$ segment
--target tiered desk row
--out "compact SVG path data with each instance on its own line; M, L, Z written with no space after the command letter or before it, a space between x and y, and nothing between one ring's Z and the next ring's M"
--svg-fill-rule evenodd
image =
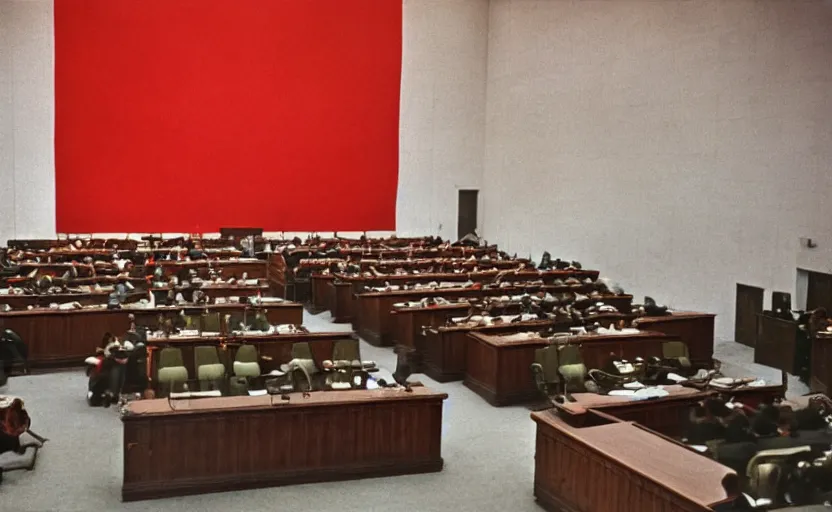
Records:
M448 396L415 384L410 391L400 386L370 389L353 381L351 390L334 390L325 362L361 362L358 339L353 332L309 333L303 326L303 305L285 300L285 294L303 293L303 279L296 279L290 265L297 255L382 253L401 243L431 253L432 239L268 241L258 237L247 259L239 241L196 240L199 257L192 260L194 244L182 249L183 240L150 239L141 243L130 240L16 241L7 252L3 285L8 293L0 297L0 328L15 330L28 346L30 368L77 366L96 351L104 333L135 335L147 326L145 365L150 389L144 395L163 397L129 400L121 409L124 428L124 475L122 493L124 501L275 485L440 471L443 464L441 455L442 401ZM300 358L312 362L316 379L312 388L285 386L293 381L285 365ZM207 346L224 369L224 379L191 381L199 374L200 356ZM241 389L236 371L243 347L254 347L245 363L258 365L259 376L249 377ZM160 372L171 365L170 352L188 380L182 383L162 382ZM269 391L268 380L280 376L280 392ZM257 326L240 330L239 326L258 322ZM224 395L203 398L201 393Z

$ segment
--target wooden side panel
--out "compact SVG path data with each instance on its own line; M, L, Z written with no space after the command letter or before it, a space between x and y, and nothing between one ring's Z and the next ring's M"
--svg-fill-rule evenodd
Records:
M548 426L538 424L536 443L534 493L540 504L550 511L611 512L705 512L709 510L682 497L673 494L646 478L629 470L616 461L602 456L584 445Z
M276 485L379 476L441 470L441 450L442 400L422 401L392 400L323 407L262 409L251 411L240 409L222 412L129 418L124 421L124 477L122 493L124 501Z
M462 330L446 331L427 330L422 342L425 348L425 362L424 367L425 373L433 379L442 382L456 381L464 378L467 365L467 347L469 342L467 332Z
M757 336L754 354L754 362L793 373L797 373L797 369L795 364L797 344L798 326L797 322L781 319L766 315L760 314L757 317Z
M820 337L816 337L812 339L811 372L810 386L812 392L827 393L832 382L832 349L832 339Z
M349 283L333 283L334 291L333 303L331 309L333 321L337 323L342 323L351 322L355 316L355 300L352 287Z
M710 363L713 357L714 343L714 316L710 315L691 316L682 318L672 317L652 317L650 322L643 324L640 328L664 333L670 336L674 336L683 341L688 345L690 356L693 361Z
M479 394L493 405L497 403L498 381L498 352L497 348L474 338L469 337L467 351L467 366L464 381L465 385Z

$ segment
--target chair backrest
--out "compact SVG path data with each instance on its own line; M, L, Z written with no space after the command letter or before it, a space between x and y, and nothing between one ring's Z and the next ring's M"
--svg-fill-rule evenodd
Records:
M174 367L182 367L184 364L181 349L173 347L166 347L161 350L159 354L159 369Z
M310 360L314 359L312 353L311 349L308 342L299 342L293 344L292 349L292 359L306 359Z
M204 365L221 364L217 350L217 348L213 346L198 346L194 348L194 359L195 367L197 368Z
M560 366L576 364L583 364L584 362L578 345L572 344L565 344L558 347L558 359Z
M258 362L258 355L256 346L249 344L245 344L238 347L235 357L235 361L242 362L254 363Z
M346 361L360 360L360 350L359 341L356 339L350 339L348 340L340 340L335 342L333 348L333 354L332 359L335 360L348 360Z
M201 324L202 330L208 332L221 332L221 328L220 313L210 313L205 315L201 315Z
M689 357L689 352L687 344L681 341L668 341L662 343L662 354L664 358L669 359L682 357L687 358Z
M750 488L759 498L776 499L794 461L801 458L808 458L811 452L811 446L801 446L792 448L767 450L760 451L750 460L746 469L746 474Z
M558 346L550 345L535 351L535 362L542 366L544 378L547 383L556 383L560 382L560 375L558 371L560 365L558 355Z

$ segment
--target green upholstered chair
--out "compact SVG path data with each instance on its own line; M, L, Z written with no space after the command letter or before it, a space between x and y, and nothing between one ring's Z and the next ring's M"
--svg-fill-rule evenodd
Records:
M221 317L219 313L212 312L207 314L199 315L199 322L197 325L201 326L201 330L205 332L221 332Z
M690 369L692 365L690 360L688 347L687 344L681 341L668 341L662 343L662 353L663 359L672 362L674 366L677 366L683 369Z
M168 393L175 388L177 384L182 384L187 382L189 378L188 370L184 365L181 349L170 347L166 347L159 352L158 361L157 380L161 389Z
M194 348L194 365L201 390L208 390L217 389L219 384L225 378L226 372L225 366L220 361L216 346L198 346Z
M299 342L292 345L292 362L295 364L291 374L293 384L296 390L310 390L307 380L307 374L312 384L313 389L320 385L320 370L315 363L310 346L308 342Z
M261 369L257 349L254 345L245 344L238 347L233 364L233 372L234 376L241 377L255 378L261 376Z
M556 393L561 381L559 370L558 346L554 345L551 345L535 350L535 361L531 366L531 370L534 381L539 391L547 397Z
M587 368L581 355L579 346L572 344L564 344L559 347L557 357L559 365L558 372L562 377L564 393L578 392L582 392L586 391Z
M340 340L335 342L333 348L333 354L332 359L335 361L351 361L360 360L360 347L358 339L350 339L348 340Z

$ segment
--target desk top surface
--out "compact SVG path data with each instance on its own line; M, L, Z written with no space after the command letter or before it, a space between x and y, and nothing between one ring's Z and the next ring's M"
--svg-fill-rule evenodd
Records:
M175 335L168 337L148 337L147 344L152 345L169 345L203 343L209 344L222 342L231 343L278 341L296 342L337 339L357 339L356 335L350 331L342 332L285 333L278 333L238 334L221 335L217 333L203 333L203 336L193 335Z
M488 334L474 331L469 334L480 341L494 346L535 345L546 345L553 342L552 338L543 337L539 332L524 332L508 334ZM638 333L614 335L594 334L586 334L560 338L565 342L577 344L600 342L631 342L639 340L655 339L660 340L669 340L676 339L660 332L648 331L639 331ZM556 343L559 338L555 338Z
M466 332L485 332L492 330L504 329L510 327L518 329L529 328L539 328L551 326L558 324L553 320L546 319L542 320L530 320L514 322L505 322L488 325L481 325L473 326L464 324L440 326L433 329L439 332L455 332L459 331ZM561 325L572 325L571 321L567 322L561 322Z
M157 314L169 312L177 312L184 310L202 311L207 309L210 313L213 309L218 312L232 310L266 310L272 308L302 308L301 304L288 301L277 303L270 303L259 305L224 303L226 304L213 304L205 306L195 305L160 306L154 308L126 307L119 309L107 309L105 305L80 309L67 310L39 309L0 312L0 318L7 317L25 317L43 315L75 315L102 314L124 314L128 313L145 314Z
M703 399L715 394L712 392L704 391L679 385L668 385L663 387L669 394L668 396L649 400L634 400L628 396L619 396L601 395L593 393L575 393L571 395L576 401L559 404L555 404L556 409L570 415L578 415L586 413L588 409L596 409L603 410L620 406L637 405L650 406L682 398L687 399Z
M623 422L583 428L575 428L568 425L549 411L533 412L532 417L536 422L548 425L563 432L570 437L590 447L660 485L703 506L708 506L725 500L729 497L722 486L723 479L728 475L736 474L732 470L710 459L680 445L667 440L630 422Z
M646 316L640 317L634 320L634 323L644 324L651 323L657 323L679 321L701 318L714 318L717 314L687 311L673 311L671 315L663 316Z
M425 387L417 386L411 388L413 392L407 392L402 388L387 388L371 390L321 391L311 392L305 399L301 393L292 393L290 401L283 401L280 396L239 396L189 399L170 401L166 399L137 400L128 404L123 419L152 416L165 416L198 413L215 413L282 408L295 408L346 405L400 401L443 400L449 396L445 393L437 392Z

